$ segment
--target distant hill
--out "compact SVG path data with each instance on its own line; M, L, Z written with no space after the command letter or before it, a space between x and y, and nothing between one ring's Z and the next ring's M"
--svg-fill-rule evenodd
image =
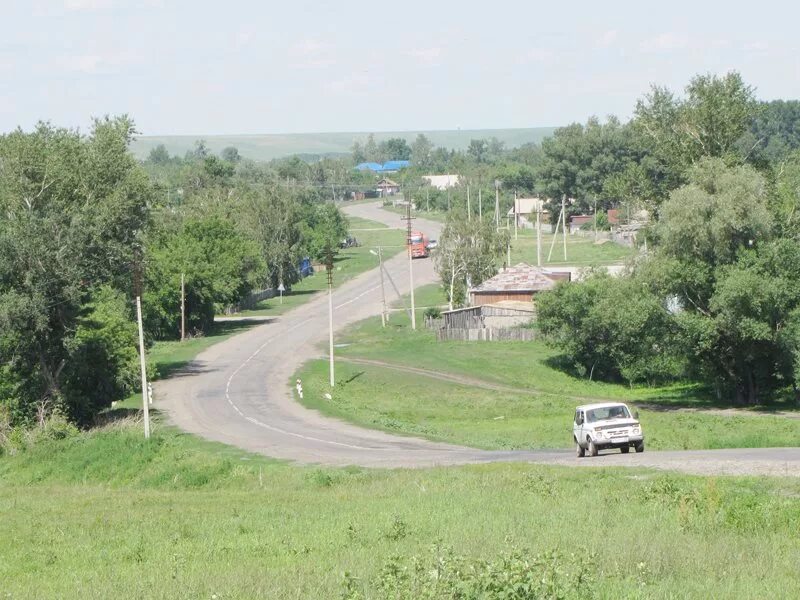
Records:
M235 146L243 157L258 160L268 160L295 154L308 155L325 155L349 153L354 140L365 142L370 132L343 132L333 133L272 134L232 135L140 136L132 145L132 150L137 157L144 159L155 146L163 143L170 154L182 156L193 147L194 141L204 139L212 152L218 153L227 146ZM471 139L496 137L510 148L532 142L537 143L554 132L555 128L542 127L537 128L502 129L384 132L374 132L376 142L395 137L403 137L411 144L418 133L424 133L435 146L442 146L452 149L466 149Z

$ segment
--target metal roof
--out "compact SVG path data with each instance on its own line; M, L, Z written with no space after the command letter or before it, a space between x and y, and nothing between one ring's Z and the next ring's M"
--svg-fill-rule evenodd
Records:
M355 169L363 171L364 170L370 170L375 172L379 172L383 170L383 166L379 163L373 162L364 162L357 165Z
M540 268L523 263L519 263L518 265L505 269L493 277L485 281L469 291L478 293L487 292L518 292L541 291L552 289L558 281L564 278L547 272Z

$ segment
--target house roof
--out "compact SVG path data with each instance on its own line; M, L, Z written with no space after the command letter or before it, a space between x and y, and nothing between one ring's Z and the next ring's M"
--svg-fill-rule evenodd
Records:
M470 292L482 293L493 292L519 292L542 291L552 289L561 278L553 273L549 273L540 268L523 263L519 263L518 265L505 269L493 277L485 281L476 287L471 289Z
M442 190L455 186L459 183L460 177L458 174L447 174L445 175L426 175L421 178L429 182L432 187Z
M369 170L376 172L379 172L383 170L383 166L379 163L373 162L364 162L356 165L355 169L360 171Z
M382 171L396 171L407 167L411 164L409 160L392 160L385 162L382 166Z
M383 178L378 182L377 187L399 187L399 185L394 181L388 178Z

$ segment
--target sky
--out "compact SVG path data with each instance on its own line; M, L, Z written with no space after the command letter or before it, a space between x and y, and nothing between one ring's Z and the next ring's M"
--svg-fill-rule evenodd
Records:
M407 0L401 2L233 0L0 0L0 132L31 127L39 120L86 130L92 117L128 113L142 135L172 135L473 129L558 126L612 114L626 120L653 83L681 91L694 74L738 70L761 99L800 99L800 38L796 35L800 3L787 0L758 2L678 0L655 3L636 1L575 2Z

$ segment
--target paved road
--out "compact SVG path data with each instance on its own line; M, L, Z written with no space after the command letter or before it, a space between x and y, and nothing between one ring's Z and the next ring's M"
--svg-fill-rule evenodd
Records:
M642 454L612 454L578 461L570 451L482 451L360 428L302 407L291 398L290 378L307 359L322 356L319 347L327 338L327 296L321 295L295 310L209 348L179 373L156 384L156 403L179 428L211 439L277 458L302 463L380 467L415 467L503 461L516 461L587 466L635 466L673 469L694 473L800 475L800 449L770 449L673 452L646 452ZM380 312L380 278L376 268L339 287L333 294L336 329ZM347 207L348 214L396 226L401 225L400 216L381 210L375 203ZM407 258L403 254L384 262L401 293L409 292ZM436 281L431 260L414 261L414 287ZM414 227L438 237L440 224L418 218Z

